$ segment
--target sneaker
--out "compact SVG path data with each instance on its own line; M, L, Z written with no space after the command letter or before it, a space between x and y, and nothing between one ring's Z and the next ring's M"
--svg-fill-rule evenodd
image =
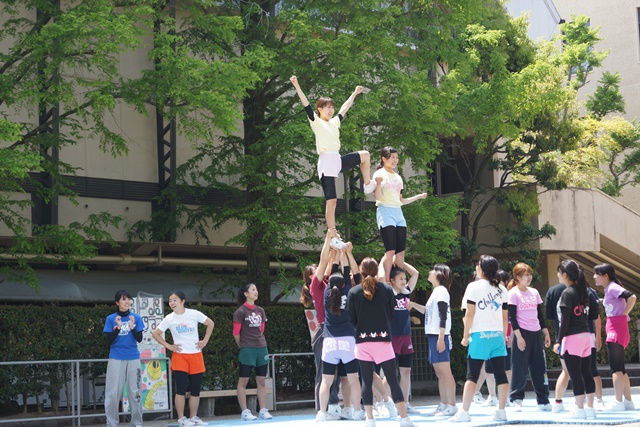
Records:
M563 418L570 419L586 419L587 415L585 409L580 408L576 407L567 415Z
M594 408L585 407L584 410L585 410L586 418L589 419L595 419L596 417L596 413Z
M420 412L416 409L408 402L405 403L406 413L409 414L420 414Z
M375 427L375 419L366 419L365 422L365 427Z
M553 408L550 402L545 404L539 404L537 405L539 410L545 412L553 411L552 410Z
M635 406L632 400L628 400L624 399L624 402L625 410L629 411L633 411L635 410Z
M449 419L450 422L470 422L470 418L469 413L468 411L459 411L459 412L450 418Z
M249 421L256 420L257 418L257 417L253 415L250 409L245 409L241 414L241 420L244 421Z
M354 410L352 414L352 419L355 420L365 420L366 418L366 416L365 411L361 410Z
M364 193L366 194L370 194L374 192L376 187L376 183L374 180L370 180L368 184L364 185Z
M384 403L379 401L374 403L374 410L378 416L383 417L388 417L388 411L387 413L386 407Z
M435 410L431 411L432 412L427 413L427 415L432 416L441 415L445 415L444 412L448 407L449 406L443 403L439 403Z
M328 407L327 413L330 414L340 417L342 411L339 405L337 404L329 404Z
M457 406L453 405L445 405L447 406L446 408L442 413L443 415L452 416L459 412Z
M514 407L514 411L517 412L522 412L522 400L520 399L518 399L513 401Z
M340 414L338 415L340 419L352 420L354 411L352 407L344 407L340 412Z
M394 402L390 399L389 400L384 402L384 404L390 418L393 418L398 416L398 412Z
M615 401L609 405L606 410L609 411L624 411L626 410L624 402L620 401Z
M337 237L333 237L330 241L330 246L335 249L337 250L341 250L345 248L347 246L346 245L341 239Z
M499 402L497 397L489 395L486 400L482 405L484 407L489 407L498 406L498 404Z
M400 420L400 427L417 427L409 417L405 417Z
M553 405L552 412L555 413L559 413L564 411L565 409L563 403L556 403Z
M329 412L318 411L316 415L315 421L318 422L334 421L342 419L340 418L342 417L333 414L327 413Z
M179 427L190 427L194 426L194 425L190 419L189 419L185 416L184 416L178 420Z
M258 416L259 419L266 420L271 419L274 417L268 412L270 411L266 408L261 408L263 409L260 409Z
M594 403L594 408L598 411L605 411L606 409L606 404L603 399L596 399L596 401Z
M190 420L192 422L193 426L203 426L207 424L201 420L198 416L193 416L195 417L191 417Z
M506 412L504 409L499 409L495 411L494 416L494 421L507 421L507 417Z
M473 399L473 403L481 404L485 402L485 400L483 396L480 392L476 392L478 393L475 393Z

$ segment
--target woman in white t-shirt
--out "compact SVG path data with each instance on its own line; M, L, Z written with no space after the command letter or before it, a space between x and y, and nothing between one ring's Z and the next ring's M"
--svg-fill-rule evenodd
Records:
M425 314L425 333L427 338L429 361L432 365L438 378L438 385L440 397L440 403L432 415L439 414L453 416L457 411L455 397L456 387L455 380L452 374L450 364L450 352L452 348L451 332L451 317L449 288L452 282L452 276L450 268L444 264L436 264L433 269L429 272L428 279L433 286L433 290L425 306L413 303L413 308Z
M404 268L404 254L406 246L407 226L401 207L417 200L426 198L428 193L423 193L404 199L402 195L403 183L402 177L394 171L398 164L398 153L395 148L388 146L381 150L381 159L376 171L373 175L373 180L376 184L374 194L376 201L377 211L376 215L377 223L385 248L385 254L382 260L385 272L384 283L390 283L389 275L393 263L400 268Z
M203 375L206 370L202 353L202 349L207 345L214 327L214 322L202 312L185 307L186 297L182 291L174 291L169 296L169 305L173 312L166 316L152 333L153 338L167 349L172 351L171 368L176 385L175 406L180 427L190 426L205 425L197 415L200 391L203 379ZM190 392L189 405L189 419L184 416L185 396L188 385ZM199 340L198 327L199 322L207 326L204 339ZM168 328L171 332L174 344L167 343L162 335Z
M508 382L505 370L505 358L507 354L505 340L507 329L507 290L500 282L500 278L498 274L499 264L495 258L487 255L482 255L477 263L475 271L477 280L469 284L465 293L466 312L464 322L464 332L461 344L468 347L468 363L467 380L464 387L463 396L463 409L453 417L452 421L466 422L470 421L468 410L474 395L477 381L485 361L491 361L498 390L499 402L494 417L494 421L506 421L506 413L505 408L508 390Z

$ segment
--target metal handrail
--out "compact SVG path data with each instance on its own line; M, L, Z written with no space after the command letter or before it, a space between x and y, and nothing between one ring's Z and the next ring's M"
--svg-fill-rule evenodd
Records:
M272 392L273 394L273 399L274 411L276 411L278 406L276 391L276 378L275 361L276 357L299 356L312 356L315 354L312 352L307 352L305 353L277 353L269 354L268 356L271 360L271 370L273 382ZM315 402L315 398L310 400L289 400L286 402L281 402L286 404L297 403L304 403Z
M71 402L67 402L67 406L71 408L71 415L64 415L47 417L48 420L67 419L73 419L77 420L77 426L81 426L81 419L90 417L101 416L94 414L82 415L82 403L80 398L81 394L80 367L80 363L107 363L109 359L70 359L66 360L21 361L4 362L0 362L0 366L29 365L56 364L69 364L71 369ZM169 393L169 406L168 410L143 410L143 413L173 413L172 386L172 374L170 368L171 359L164 357L154 357L152 358L140 358L141 361L159 360L167 362L167 369ZM8 420L4 420L0 419L0 425L8 423L42 421L36 417L30 418L15 418ZM129 412L119 412L120 416Z

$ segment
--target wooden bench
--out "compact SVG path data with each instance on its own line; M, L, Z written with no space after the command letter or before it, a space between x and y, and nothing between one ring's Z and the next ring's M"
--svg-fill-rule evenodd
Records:
M231 389L227 390L216 390L200 391L200 401L198 413L198 416L203 417L210 417L214 416L215 408L215 402L216 398L237 396L237 389ZM247 403L247 407L257 412L257 388L253 389L246 389ZM272 393L271 387L266 389L268 395ZM185 397L189 398L191 394L187 393Z

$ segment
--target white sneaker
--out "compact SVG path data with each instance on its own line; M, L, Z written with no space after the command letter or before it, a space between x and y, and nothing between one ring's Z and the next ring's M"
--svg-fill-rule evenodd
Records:
M504 409L499 409L495 411L494 416L494 421L507 421L507 417L506 412Z
M375 411L378 416L384 417L388 417L388 412L387 412L385 404L382 402L375 402L373 406Z
M497 397L489 395L486 400L482 405L484 407L489 407L498 406L498 404L499 402Z
M453 405L445 405L447 406L445 410L441 413L444 415L451 416L456 414L457 412L458 414L458 410L457 406Z
M450 422L470 422L470 418L469 413L468 411L459 411L459 412L450 418L449 419Z
M517 412L522 412L522 400L518 399L513 401L514 407L514 411Z
M564 418L569 419L586 419L587 417L586 411L584 409L576 407L567 415L566 414Z
M624 399L623 401L624 401L625 410L629 411L633 411L635 410L635 406L633 401Z
M614 400L607 408L606 410L609 411L624 411L626 410L624 402L620 401L616 401Z
M330 414L334 415L339 417L341 414L341 409L339 405L335 404L329 404L328 407L327 413Z
M376 183L374 180L370 180L370 181L368 184L364 185L364 192L365 194L369 194L373 193L376 187Z
M565 409L563 403L556 403L553 405L552 412L555 413L559 413L564 411Z
M340 412L339 416L341 420L342 419L351 420L353 419L353 413L354 411L352 407L344 407Z
M344 249L346 246L346 245L341 239L337 237L333 237L330 241L330 246L335 249L338 250Z
M249 421L256 420L257 418L257 417L253 415L250 409L245 409L241 414L241 420L244 421Z
M193 426L202 426L207 425L197 416L193 416L195 417L191 417L190 420L192 422Z
M443 403L439 403L435 410L431 411L432 412L427 413L427 415L432 416L440 415L444 415L444 412L447 408L449 406Z
M417 427L409 417L404 417L406 418L401 418L400 423L400 427Z
M537 405L539 410L542 411L547 412L552 411L553 407L550 402L545 404L539 404Z
M180 427L190 427L194 426L190 419L189 419L185 416L184 416L178 420L178 423Z
M605 411L606 409L606 404L603 399L596 399L595 403L594 404L594 408L598 411Z
M406 413L409 414L420 414L420 412L412 406L409 402L405 402Z
M260 410L258 416L259 419L265 420L272 419L273 417L269 412L267 408L263 408L261 409Z
M485 402L485 400L483 396L480 392L476 393L475 392L473 399L473 403L481 404Z
M371 418L373 419L366 419L365 422L365 427L375 427L375 419Z
M394 402L390 399L389 400L384 402L384 404L386 408L390 418L393 418L398 416L398 412Z
M352 419L355 420L364 420L366 419L366 415L365 411L361 410L354 410L353 412Z
M584 410L585 410L586 418L589 419L595 419L596 417L596 413L594 408L585 407Z
M318 422L334 421L342 419L339 416L322 411L318 411L316 415L315 421Z

